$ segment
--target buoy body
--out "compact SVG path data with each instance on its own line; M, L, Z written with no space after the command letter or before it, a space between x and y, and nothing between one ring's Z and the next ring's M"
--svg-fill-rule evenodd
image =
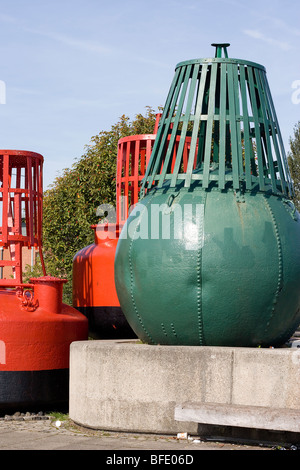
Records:
M0 322L1 326L0 337L0 412L9 409L33 409L42 408L51 409L51 407L67 405L69 396L69 349L72 341L87 340L88 330L86 318L75 309L61 302L61 281L47 277L34 280L37 286L33 296L31 290L23 289L9 291L5 290L0 291ZM53 304L48 305L49 295L56 300L56 308L52 311Z
M233 191L206 191L196 187L191 191L183 187L169 188L165 185L162 189L153 189L142 199L125 224L118 243L115 263L117 292L126 318L138 337L150 344L212 345L217 346L278 346L287 341L300 322L300 219L292 204L284 198L264 193L245 193L242 198Z
M114 223L110 231L104 230L104 226L99 225L94 227L95 233L95 242L79 251L74 257L73 262L73 306L88 318L89 325L89 335L96 339L134 338L135 334L129 325L122 311L116 292L114 278L114 263L115 253L119 235L119 231Z

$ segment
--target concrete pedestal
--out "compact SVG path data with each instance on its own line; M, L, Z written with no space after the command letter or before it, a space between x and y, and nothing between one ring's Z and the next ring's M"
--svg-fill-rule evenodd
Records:
M199 433L199 425L194 422L179 422L174 419L175 406L185 402L209 403L258 406L300 411L300 349L294 348L263 349L257 348L166 346L149 346L133 340L104 341L96 340L71 343L70 360L70 383L69 414L71 419L80 425L103 430L168 434L174 434L178 432Z

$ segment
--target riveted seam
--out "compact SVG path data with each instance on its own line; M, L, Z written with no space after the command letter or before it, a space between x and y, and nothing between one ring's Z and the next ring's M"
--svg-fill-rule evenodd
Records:
M201 223L199 231L200 231L199 236L199 246L197 256L197 310L198 326L198 330L199 344L204 346L203 323L202 300L202 251L203 245L202 243L204 226ZM204 209L204 215L205 213L205 208L207 196L207 192L204 192L204 203L203 201ZM204 224L204 216L203 218L203 222Z
M274 317L276 305L278 301L279 294L282 289L283 285L283 261L281 241L279 233L278 225L273 211L265 195L264 200L271 216L272 222L276 240L278 257L278 276L277 285L271 311L271 315L269 320L267 323L267 327L265 331L267 331L271 321Z
M145 333L153 344L155 343L151 336L146 329L144 324L142 318L139 313L136 305L133 293L133 270L132 259L131 255L132 255L133 242L142 216L147 209L151 201L154 196L155 192L154 192L152 196L149 200L144 209L140 215L140 219L135 228L134 233L132 237L129 249L129 255L128 253L129 258L130 276L130 293L133 306L137 317Z

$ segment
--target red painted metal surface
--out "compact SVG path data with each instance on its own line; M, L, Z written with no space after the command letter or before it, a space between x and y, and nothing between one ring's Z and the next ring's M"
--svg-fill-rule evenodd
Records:
M114 281L114 256L119 236L119 228L113 224L109 224L105 226L92 226L95 233L94 243L84 248L77 253L73 260L73 306L75 307L88 318L89 324L89 332L90 336L98 339L127 338L133 338L135 336L121 310L115 288Z
M88 338L88 323L86 317L73 308L62 302L62 289L66 280L47 276L42 253L42 206L43 190L42 179L43 157L37 153L12 150L0 150L0 179L1 183L0 194L0 245L7 254L6 259L0 260L1 273L0 288L0 410L14 406L33 406L35 400L44 405L62 400L68 400L68 390L67 373L69 366L69 350L71 342ZM24 270L22 255L24 248L39 250L44 276L30 279L29 283L23 283L22 271ZM4 276L8 268L12 268L12 275ZM60 384L59 394L55 384Z
M39 290L34 290L34 298L32 294L32 290L22 289L16 292L12 290L0 291L0 298L1 305L0 314L0 337L4 351L2 359L0 357L0 384L1 382L1 372L60 370L69 368L69 349L72 341L87 339L87 319L75 309L65 304L61 305L60 312L54 312L49 309L49 295L53 306L52 296L59 300L61 292L60 285L55 284L52 289L57 292L42 293L45 286L43 282L39 285L37 279L35 287L39 286ZM14 390L0 390L0 410L4 392L13 394ZM43 384L41 383L41 393L43 393ZM62 396L67 390L61 390ZM47 392L51 396L51 390ZM43 304L46 299L46 305Z
M76 300L77 306L104 306L109 307L118 305L118 298L115 290L114 285L111 281L114 275L113 263L111 261L111 253L115 252L119 236L119 229L113 224L105 226L92 226L95 233L94 243L79 251L75 256L74 261L73 284L73 295Z
M86 315L89 320L90 334L97 338L116 338L135 337L126 320L121 310L115 287L114 276L114 265L115 253L120 231L128 218L129 210L138 202L139 198L141 183L151 156L152 149L154 144L161 114L157 114L156 121L153 134L136 135L125 137L119 140L118 145L116 181L116 223L109 223L92 227L95 232L95 242L79 251L73 258L73 306ZM183 166L187 165L191 139L187 138L183 153ZM173 157L174 164L179 143L180 135L174 144Z

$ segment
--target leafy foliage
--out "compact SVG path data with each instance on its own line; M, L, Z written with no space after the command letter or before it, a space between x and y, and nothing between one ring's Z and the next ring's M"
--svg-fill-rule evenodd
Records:
M300 121L294 126L294 135L290 139L290 151L288 154L288 162L291 174L292 179L294 184L294 193L295 191L294 203L298 210L300 210Z
M116 169L118 142L120 138L132 135L153 133L156 115L152 107L146 107L145 115L137 114L134 120L130 121L129 117L122 115L117 123L113 125L109 131L102 131L97 135L91 138L91 144L86 146L85 152L71 167L64 170L61 176L57 177L49 189L44 192L43 213L43 250L47 274L68 279L68 283L64 287L64 302L71 304L72 300L72 259L79 250L94 242L94 233L90 226L99 222L96 212L98 206L105 203L115 205L116 193ZM41 274L40 264L36 264L33 272L27 273L27 278Z

